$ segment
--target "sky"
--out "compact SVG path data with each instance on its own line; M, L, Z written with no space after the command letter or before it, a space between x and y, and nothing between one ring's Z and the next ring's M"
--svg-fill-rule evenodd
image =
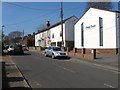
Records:
M32 34L33 32L37 32L37 28L40 26L41 27L46 24L46 21L49 20L51 25L52 25L60 21L60 2L2 2L2 25L5 25L4 30L4 34L7 35L11 32L14 31L21 31L21 33L24 29L24 33L25 35L29 34ZM69 17L74 15L75 16L79 19L83 14L85 11L86 6L86 2L63 2L63 19L65 19ZM113 4L113 9L116 10L117 10L117 3Z

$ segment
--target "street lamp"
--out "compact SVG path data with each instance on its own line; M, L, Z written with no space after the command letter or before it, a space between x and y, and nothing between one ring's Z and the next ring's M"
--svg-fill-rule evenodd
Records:
M2 30L3 32L3 28L6 26L4 25L2 25Z

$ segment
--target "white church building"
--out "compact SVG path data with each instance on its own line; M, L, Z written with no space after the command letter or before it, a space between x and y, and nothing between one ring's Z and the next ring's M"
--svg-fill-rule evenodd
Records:
M92 8L88 9L78 21L75 25L74 28L75 28L74 35L74 48L75 48L80 51L80 50L84 48L84 49L88 50L88 51L92 49L96 49L97 53L105 53L118 54L116 53L120 52L119 50L120 46L120 13L111 11L104 10Z

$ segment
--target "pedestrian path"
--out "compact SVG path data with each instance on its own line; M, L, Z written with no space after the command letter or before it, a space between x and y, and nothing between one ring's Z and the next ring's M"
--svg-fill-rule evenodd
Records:
M7 88L12 89L28 89L29 90L29 86L26 81L25 79L19 70L16 64L14 63L9 55L5 55L7 56L3 56L2 59L2 70L3 76L2 74L3 81L2 85L3 84L2 88L5 89Z

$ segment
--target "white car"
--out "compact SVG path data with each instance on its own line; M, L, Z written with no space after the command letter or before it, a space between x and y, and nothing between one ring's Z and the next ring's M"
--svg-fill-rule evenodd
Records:
M14 46L12 45L10 45L7 50L9 51L7 52L10 52L14 50Z
M68 58L68 57L67 53L63 51L60 47L56 47L53 46L49 47L46 49L45 48L44 55L47 56L51 56L53 59L57 57L64 57Z

